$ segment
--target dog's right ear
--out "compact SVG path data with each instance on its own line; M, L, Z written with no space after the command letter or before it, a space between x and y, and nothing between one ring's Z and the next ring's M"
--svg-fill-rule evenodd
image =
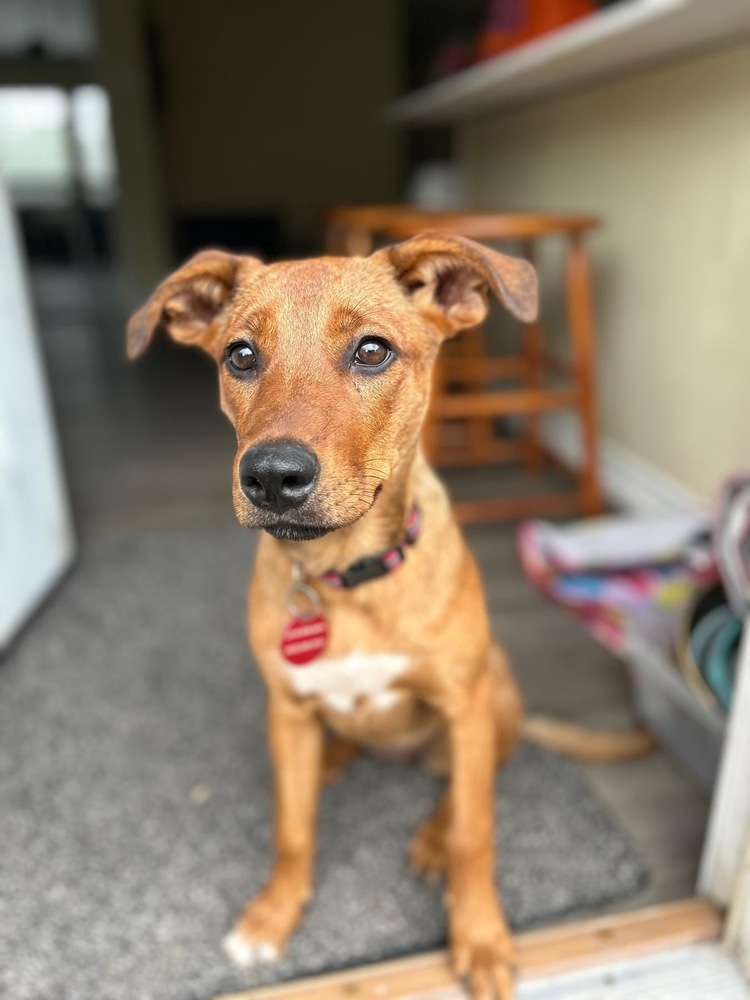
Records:
M215 319L235 288L240 271L263 266L256 258L242 257L216 250L208 250L199 253L161 283L146 304L130 318L127 328L127 354L130 359L135 359L144 353L157 329L161 326L177 341L206 347L209 343Z

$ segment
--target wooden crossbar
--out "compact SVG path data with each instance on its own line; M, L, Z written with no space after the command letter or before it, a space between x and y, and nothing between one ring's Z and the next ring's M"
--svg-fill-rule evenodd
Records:
M539 389L513 391L498 393L487 392L467 393L459 393L442 396L434 401L432 408L433 415L442 419L454 419L542 412L570 408L575 404L576 394L570 390L557 390Z

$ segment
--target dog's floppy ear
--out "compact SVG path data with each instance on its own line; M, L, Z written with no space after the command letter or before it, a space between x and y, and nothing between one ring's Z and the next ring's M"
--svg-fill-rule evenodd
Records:
M177 341L206 346L214 320L234 288L241 269L263 266L254 258L242 257L218 250L207 250L197 254L160 284L146 304L130 318L127 328L127 354L132 360L144 353L158 327L162 326Z
M445 337L453 336L461 330L478 324L486 317L489 293L493 292L511 313L524 322L531 322L537 317L538 299L536 273L528 261L504 255L467 238L434 232L427 232L378 253L387 255L400 281L418 309L439 328Z

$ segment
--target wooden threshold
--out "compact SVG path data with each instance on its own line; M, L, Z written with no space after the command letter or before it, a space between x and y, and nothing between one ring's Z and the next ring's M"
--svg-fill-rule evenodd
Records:
M538 979L587 967L617 962L696 943L719 940L724 922L721 913L708 901L696 898L687 900L522 934L517 937L520 979ZM447 991L456 984L444 951L387 962L215 998L219 1000L430 1000L437 993L447 1000Z

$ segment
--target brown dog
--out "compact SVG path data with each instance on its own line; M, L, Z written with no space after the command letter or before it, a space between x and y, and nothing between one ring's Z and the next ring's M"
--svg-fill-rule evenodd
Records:
M450 775L450 787L435 814L417 832L408 852L415 868L448 878L451 953L456 972L469 977L474 997L512 997L513 944L493 883L493 774L511 753L521 732L522 705L503 652L491 639L480 577L455 521L444 490L423 458L418 441L429 393L432 364L442 341L485 318L490 290L518 319L528 322L536 315L536 280L531 264L496 253L469 240L427 234L363 258L327 258L265 266L256 259L214 251L200 253L163 283L128 326L128 355L140 356L160 325L177 341L200 345L219 366L221 406L238 433L232 497L242 525L263 530L249 596L250 643L269 690L268 727L276 778L275 861L268 884L243 912L224 944L229 957L241 964L272 960L282 952L311 895L317 798L323 769L324 727L346 742L329 743L329 764L343 763L349 742L385 753L418 754ZM582 756L607 758L637 753L648 741L616 746L538 721L532 735L539 742L564 743Z

